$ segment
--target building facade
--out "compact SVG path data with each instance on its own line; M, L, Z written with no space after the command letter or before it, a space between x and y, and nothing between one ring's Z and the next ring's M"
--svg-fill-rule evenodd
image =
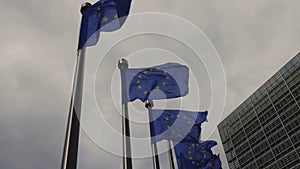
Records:
M225 119L218 125L218 128L226 156L230 169L300 169L300 52L298 54L265 83L246 100Z

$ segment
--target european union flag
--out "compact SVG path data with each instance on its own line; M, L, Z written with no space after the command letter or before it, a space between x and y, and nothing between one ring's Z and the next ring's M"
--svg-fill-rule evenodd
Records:
M125 22L126 18L126 17L129 13L130 9L131 0L114 0L114 2L115 2L118 14L120 23L123 24Z
M215 162L215 156L212 151L211 148L218 144L214 141L210 140L209 141L205 141L200 143L198 142L181 142L175 146L175 150L178 166L179 169L197 169L206 167L211 166L218 166L216 165L210 165Z
M91 46L95 45L98 41L100 35L99 32L102 31L108 31L106 32L114 31L121 28L130 10L131 0L115 0L117 1L109 0L100 0L93 5L82 11L82 18L80 32L78 48L79 50L85 46Z
M222 169L222 165L219 155L213 155L213 156L209 162L210 163L206 163L208 164L202 169Z
M165 64L147 68L131 68L126 71L126 79L128 98L122 98L123 102L133 101L139 99L144 102L144 101L149 99L153 100L162 99L174 98L184 96L188 93L189 70L188 67L177 63L169 63Z
M165 139L174 141L176 143L181 141L184 139L185 141L189 140L198 141L200 135L201 129L201 124L207 120L207 111L203 112L196 112L177 110L158 110L154 109L149 112L150 121L151 143L158 142Z

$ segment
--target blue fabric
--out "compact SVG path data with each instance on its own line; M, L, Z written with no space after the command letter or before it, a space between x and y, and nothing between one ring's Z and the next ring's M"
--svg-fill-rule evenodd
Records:
M114 0L115 4L116 2L116 6L118 13L118 15L120 19L119 20L122 25L125 22L126 18L126 17L129 13L130 9L131 0Z
M205 167L202 168L204 169L222 169L222 165L219 155L213 155L213 156L210 160Z
M120 0L116 1L110 0L100 0L93 5L84 10L83 11L80 31L78 49L84 48L82 47L87 46L95 46L98 41L100 35L99 32L101 31L105 31L109 32L114 31L121 28L126 18L129 13L131 2L131 0Z
M150 125L151 143L158 142L165 139L168 140L172 140L175 144L181 141L198 141L200 135L201 129L201 124L207 120L207 111L203 112L196 112L177 110L158 110L154 109L154 110L149 111Z
M196 141L186 142L181 142L175 146L175 150L178 167L178 169L201 169L207 167L216 167L221 166L221 164L220 159L218 162L217 156L213 154L211 148L218 144L214 141L210 140L209 141L205 141L200 143ZM213 169L220 169L218 168L211 168Z
M177 63L169 63L165 64L147 68L131 68L126 71L126 79L128 98L126 96L122 100L123 103L130 101L134 101L134 100L138 99L144 102L144 101L149 99L153 100L162 99L176 98L178 97L185 96L188 92L189 71L188 67Z

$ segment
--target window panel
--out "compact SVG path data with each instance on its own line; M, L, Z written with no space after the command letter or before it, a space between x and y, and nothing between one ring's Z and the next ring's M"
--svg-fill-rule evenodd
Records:
M268 147L268 143L266 140L262 142L258 145L257 145L252 149L254 154L256 158L262 155L262 154L270 149L269 145Z
M296 152L294 151L290 153L278 160L278 163L281 168L287 168L291 166L292 165L293 167L294 162L300 161L299 160L299 159Z
M276 144L278 144L280 141L286 139L284 138L288 138L287 137L285 130L282 128L280 129L275 133L273 133L270 137L269 135L268 139L271 145Z
M275 160L273 156L271 151L267 152L269 153L262 154L264 155L262 156L258 159L257 158L257 163L259 167L259 168L263 168L263 167L268 165L275 161Z
M265 133L261 130L258 131L254 134L256 135L253 135L250 139L249 137L249 142L252 146L265 139L264 134Z
M287 139L285 140L275 147L273 149L274 155L275 153L276 158L279 158L283 156L292 150L293 150L293 148L292 144L289 139Z

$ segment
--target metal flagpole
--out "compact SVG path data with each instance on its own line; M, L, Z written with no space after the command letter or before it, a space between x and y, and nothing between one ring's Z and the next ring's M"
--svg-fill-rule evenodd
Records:
M132 169L131 149L130 133L130 129L128 115L128 105L126 100L125 102L125 97L127 97L126 78L125 74L127 69L128 69L128 63L126 59L122 59L118 61L118 66L120 70L121 74L122 92L122 131L123 139L122 137L123 147L123 169Z
M169 139L168 142L169 152L168 150L169 157L170 169L175 169L175 165L173 155L173 150L171 145L171 141Z
M156 142L151 145L152 147L152 155L153 165L154 169L160 169L159 158L158 153L157 144ZM146 100L145 105L145 106L148 110L150 115L153 105L154 107L154 104L152 100Z
M84 75L85 57L85 48L83 48L77 51L77 58L75 67L75 71L73 79L73 85L70 104L69 111L67 126L65 139L64 150L62 160L61 169L76 169L77 165L78 146L79 142L80 123L81 109L82 104L83 84ZM89 6L92 4L88 3L84 3L81 7L81 12Z

